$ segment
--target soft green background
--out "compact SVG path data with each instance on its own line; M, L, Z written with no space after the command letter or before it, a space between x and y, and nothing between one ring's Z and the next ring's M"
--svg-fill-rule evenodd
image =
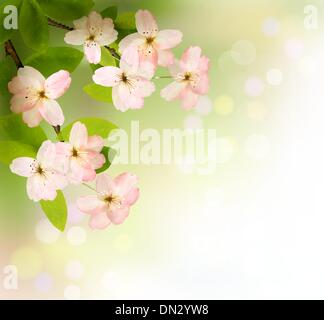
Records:
M22 277L19 291L3 293L4 297L33 298L64 298L64 289L71 284L81 289L80 298L222 298L277 297L294 296L289 281L283 280L290 267L289 263L282 275L280 271L281 255L277 257L278 242L272 248L270 239L263 247L270 252L271 259L262 251L263 235L271 239L271 232L266 229L269 215L265 214L271 205L271 200L256 210L254 206L260 185L266 180L271 184L271 173L278 158L277 146L281 143L282 128L289 126L289 122L282 124L281 115L283 108L289 109L292 105L280 103L287 100L293 82L292 75L298 68L299 61L291 61L285 53L285 44L290 38L299 39L305 46L305 55L311 54L321 35L321 22L324 12L322 1L311 1L319 10L319 29L310 31L304 28L304 7L310 2L305 0L220 0L108 1L98 0L95 7L99 11L112 4L118 4L122 12L145 8L151 10L157 19L160 29L173 28L181 30L184 35L183 41L174 51L178 57L189 45L199 45L211 61L211 87L209 96L213 103L222 95L230 97L235 105L231 113L222 116L215 108L208 116L202 117L204 129L216 128L219 137L230 141L232 150L229 160L219 165L212 175L183 174L176 165L166 166L151 165L112 166L109 172L113 175L126 171L132 171L140 177L141 197L125 224L102 231L90 231L86 218L79 223L87 234L87 241L78 247L70 244L67 234L73 222L54 244L44 244L35 237L35 226L43 216L39 206L28 200L25 191L25 180L11 174L6 166L0 165L0 266L16 262L20 270L25 268L27 275ZM160 98L159 92L170 80L156 80L157 91L146 100L143 110L120 113L111 105L93 101L82 91L82 87L91 81L92 68L84 61L72 75L73 81L70 90L60 100L68 123L86 115L105 118L128 130L131 120L139 120L141 128L183 128L186 117L196 112L182 110L177 102L168 103ZM237 65L227 53L238 40L249 40L256 49L256 59L247 66ZM266 136L271 145L269 153L257 161L246 154L245 143L251 134ZM247 96L244 90L245 80L254 75L265 81L265 88L262 96L255 98ZM71 260L79 260L85 271L80 279L71 280L65 273L66 264ZM280 30L275 37L266 37L262 32L262 22L269 17L274 17L280 24ZM266 72L272 68L280 69L284 76L282 84L276 88L266 83ZM49 292L40 292L35 285L35 280L40 273L45 273L54 281ZM261 104L265 114L260 121L250 117L247 106L255 101ZM68 204L73 205L78 195L88 193L88 189L69 187L67 193ZM65 31L52 28L50 42L54 45L64 45L63 39ZM16 49L23 58L29 54L15 38ZM262 223L263 228L245 226L246 221L256 221ZM276 215L270 225L276 229L280 223L280 218ZM167 70L160 69L157 74L164 75ZM238 251L240 240L245 244ZM256 238L244 238L252 233ZM207 202L205 194L212 194ZM253 250L257 242L261 243L257 249ZM232 212L228 210L233 206L237 209ZM1 105L1 112L8 107ZM271 279L279 279L275 285Z

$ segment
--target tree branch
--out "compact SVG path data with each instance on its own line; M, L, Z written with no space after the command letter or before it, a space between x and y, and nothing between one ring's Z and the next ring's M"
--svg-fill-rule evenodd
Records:
M24 66L15 49L11 41L12 40L9 40L5 42L4 46L6 54L6 55L11 57L16 65L17 69L21 68L25 67Z
M70 31L74 30L74 28L66 25L62 23L56 21L48 17L47 16L48 25L56 27L62 29Z

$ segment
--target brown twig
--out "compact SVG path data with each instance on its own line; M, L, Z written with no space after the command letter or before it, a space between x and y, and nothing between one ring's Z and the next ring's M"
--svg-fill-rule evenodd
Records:
M105 47L110 53L113 57L114 58L119 61L120 61L121 57L120 56L115 49L108 46L105 46Z
M16 65L17 69L21 68L25 67L24 66L15 49L11 41L12 40L7 40L4 45L6 54L7 55L11 57Z
M52 26L66 30L70 31L74 30L74 28L66 25L62 23L56 21L48 17L47 16L48 25Z

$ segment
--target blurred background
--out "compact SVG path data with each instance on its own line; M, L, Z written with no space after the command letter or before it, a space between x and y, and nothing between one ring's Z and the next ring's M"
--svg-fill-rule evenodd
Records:
M91 81L92 70L85 60L73 74L72 88L60 99L68 122L87 116L104 117L128 131L132 120L139 120L141 129L152 128L160 130L168 128L216 129L218 138L217 167L211 175L200 175L194 162L177 165L113 165L108 171L113 176L129 170L140 177L141 197L124 224L110 227L102 231L93 231L87 226L88 218L75 207L77 196L90 194L84 187L69 187L66 191L69 208L69 220L65 233L57 232L47 221L38 205L28 200L25 190L25 179L11 174L6 166L0 165L0 298L9 299L323 299L324 270L324 196L324 142L324 89L324 49L323 26L324 6L322 0L207 0L121 1L96 0L96 10L100 10L117 3L123 12L147 8L156 16L160 29L174 28L183 31L184 39L174 52L178 57L189 45L199 45L211 61L211 88L208 96L201 98L196 109L186 112L176 103L167 103L159 97L159 90L169 83L168 79L156 80L157 92L147 99L143 110L120 113L111 105L93 101L80 89ZM2 284L5 277L3 270L8 265L16 265L18 270L18 290L5 290ZM315 29L307 27L305 10L310 4L316 10L318 21ZM51 29L52 45L63 45L64 30ZM29 53L17 43L17 49L23 57ZM158 74L164 75L166 70L159 70Z

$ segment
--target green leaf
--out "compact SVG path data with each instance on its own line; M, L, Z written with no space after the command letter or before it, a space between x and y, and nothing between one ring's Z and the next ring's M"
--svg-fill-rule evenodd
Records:
M87 15L91 9L94 5L94 2L91 0L37 0L44 13L48 16L52 18L60 21L64 20L65 21L74 20Z
M118 29L127 30L131 30L136 29L135 18L135 13L133 12L123 12L118 15L115 21L115 27Z
M30 157L35 158L36 156L36 152L33 146L22 143L18 141L0 141L0 162L6 165L10 165L13 160L20 157Z
M4 22L8 20L10 26L12 27L16 27L11 17L13 13L13 11L8 11L8 13L5 13L4 10L7 6L15 6L18 10L21 2L21 0L7 0L3 1L0 5L0 44L1 44L10 39L11 35L17 30L15 29L5 29L4 24Z
M110 19L115 20L117 17L118 11L118 7L116 6L112 6L107 8L101 12L102 17L107 18L112 18Z
M116 66L116 61L111 54L108 49L107 49L103 47L101 49L101 58L100 65L103 66Z
M1 111L5 111L3 110L7 105L7 111L10 111L9 106L10 94L8 90L8 84L11 79L16 75L17 71L16 66L12 59L9 57L5 57L3 61L0 62L0 89L1 107Z
M89 96L98 101L103 102L111 103L112 101L112 88L108 87L101 86L94 83L93 83L86 85L83 89Z
M62 192L61 191L57 191L57 196L55 200L53 201L43 201L45 200L40 201L41 206L44 212L49 220L53 225L55 227L59 230L63 232L65 228L67 219L67 206L65 198Z
M101 173L105 171L111 166L113 158L115 157L116 153L116 151L108 147L104 147L101 152L105 157L106 161L104 165L99 169L96 170L97 175L98 174Z
M49 37L49 30L47 22L47 18L45 16L36 0L23 0L23 1L19 16L19 29L22 37L26 45L32 49L37 51L41 51L46 49L48 45Z
M98 118L82 118L68 125L61 131L63 136L64 140L69 140L69 138L70 132L75 122L80 122L84 124L87 128L89 137L90 136L94 135L98 135L105 139L106 138L107 138L112 130L117 129L117 126L116 126L112 123L106 120Z
M76 49L68 47L49 47L46 51L41 53L37 53L29 57L25 60L25 64L33 67L40 71L43 75L47 77L52 74L60 70L66 70L70 72L73 72L81 62L83 57L83 53Z
M22 120L20 115L14 114L4 116L0 117L0 140L15 140L33 146L37 150L46 139L47 141L47 137L44 131L41 127L29 128Z

